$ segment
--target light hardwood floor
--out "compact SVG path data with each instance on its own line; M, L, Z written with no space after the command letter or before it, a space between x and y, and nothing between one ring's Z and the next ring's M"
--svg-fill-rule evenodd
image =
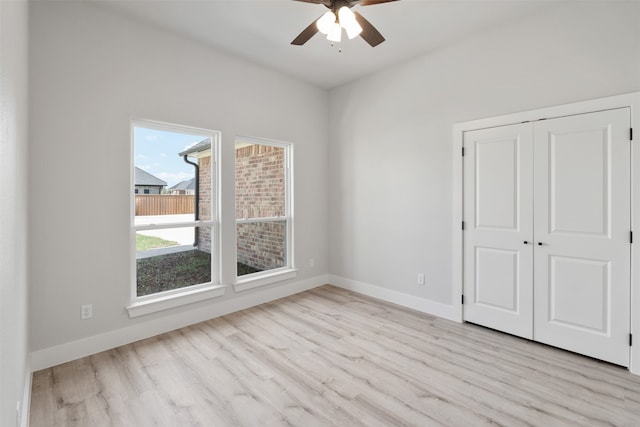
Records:
M640 426L640 378L615 366L469 324L459 324L425 315L327 285L310 291L34 373L30 418L31 426L327 426L475 426L488 425L519 426Z

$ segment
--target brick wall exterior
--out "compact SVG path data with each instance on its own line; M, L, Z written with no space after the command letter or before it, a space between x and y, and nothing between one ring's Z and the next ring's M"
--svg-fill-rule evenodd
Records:
M236 150L236 219L285 216L284 148L261 145L251 145ZM237 247L238 261L242 263L261 270L267 270L286 266L285 253L285 221L274 222L241 224L237 224Z
M264 145L251 145L236 150L236 219L284 216L285 210L284 148ZM286 221L242 224L237 224L237 254L239 262L260 270L268 270L285 266ZM210 206L212 194L210 170L211 156L198 159L199 167L200 220L211 220ZM210 253L211 249L211 229L207 228L199 228L198 249Z
M286 266L285 253L285 221L273 222L237 224L237 256L239 262L263 271Z
M211 220L211 199L212 195L211 172L211 156L198 159L199 169L199 220ZM198 227L198 249L211 254L211 227Z

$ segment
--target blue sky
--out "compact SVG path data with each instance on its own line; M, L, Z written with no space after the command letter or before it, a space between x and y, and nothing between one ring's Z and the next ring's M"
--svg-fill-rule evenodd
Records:
M181 181L193 178L194 174L193 166L186 164L178 154L190 145L206 138L206 136L197 136L164 131L140 127L134 127L134 164L142 169L167 182L169 188Z

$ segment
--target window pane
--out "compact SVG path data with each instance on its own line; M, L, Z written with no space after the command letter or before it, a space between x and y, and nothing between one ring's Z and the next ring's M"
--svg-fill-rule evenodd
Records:
M285 246L286 238L286 221L272 221L268 222L244 223L237 224L237 275L239 276L283 267L287 265Z
M140 231L136 231L136 270L137 296L143 296L165 291L182 288L198 284L211 282L211 227L183 227Z
M210 219L211 188L211 137L140 127L134 127L134 188L136 225L152 223L159 224L174 222L194 221L195 217L196 205L200 215L204 210L210 217L200 219Z
M236 219L280 217L285 216L285 181L284 158L284 148L258 144L236 143Z

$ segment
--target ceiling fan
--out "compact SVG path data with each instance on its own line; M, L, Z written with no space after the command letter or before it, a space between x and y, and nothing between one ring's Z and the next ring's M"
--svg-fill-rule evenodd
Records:
M349 38L351 39L359 35L369 44L374 47L386 40L379 31L367 20L362 15L357 12L353 12L351 8L356 5L366 6L390 2L399 0L293 0L307 3L322 4L330 10L313 22L298 35L291 43L293 45L303 45L318 32L324 33L331 42L338 42L341 40L342 30L344 28Z

